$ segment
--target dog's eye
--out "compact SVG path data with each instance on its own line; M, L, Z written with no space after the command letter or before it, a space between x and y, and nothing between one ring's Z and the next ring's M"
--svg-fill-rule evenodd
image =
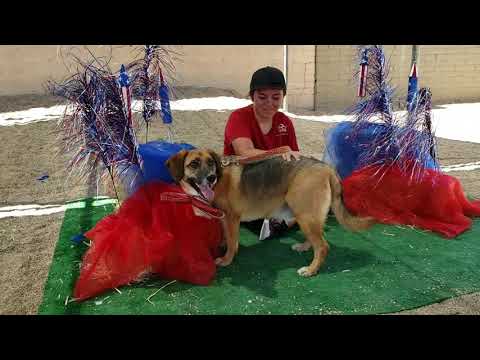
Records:
M200 164L199 163L198 161L194 160L195 161L190 162L188 166L194 169L198 168Z
M214 164L214 160L210 158L210 159L207 160L207 164L210 166L213 166Z

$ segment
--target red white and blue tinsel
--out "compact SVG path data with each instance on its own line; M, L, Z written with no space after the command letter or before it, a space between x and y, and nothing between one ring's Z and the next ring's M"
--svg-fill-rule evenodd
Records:
M160 48L146 45L144 58L122 67L116 74L110 70L107 63L97 58L86 64L77 58L78 72L62 83L49 82L49 90L54 94L66 98L69 103L68 108L60 122L63 144L66 151L73 154L70 164L71 170L83 164L81 173L90 177L94 170L108 170L115 188L114 173L118 174L128 195L117 210L100 221L89 231L74 237L74 242L85 237L91 240L92 245L84 255L79 275L73 294L76 300L84 300L108 290L136 281L149 274L200 285L209 285L216 273L215 257L220 256L219 247L222 238L219 218L222 213L196 198L184 193L180 186L172 184L173 180L164 164L167 159L182 149L192 149L192 145L172 143L168 141L154 141L138 145L136 132L145 122L147 129L156 112L161 114L164 124L170 127L173 119L169 102L169 88L160 68ZM143 123L135 121L132 112L132 94L140 95L143 102ZM200 209L202 216L198 216L195 209Z
M363 216L372 216L380 222L388 224L406 224L437 232L447 238L454 237L471 227L471 216L480 216L480 201L471 201L466 198L458 179L440 172L431 120L431 91L427 88L418 88L417 64L413 63L409 78L405 116L393 113L394 91L388 80L388 66L382 46L359 47L360 62L359 85L357 93L359 100L348 112L354 120L342 122L325 132L325 161L334 166L342 179L346 206L355 214Z
M142 58L134 61L128 65L128 69L132 75L133 83L133 94L139 97L142 101L142 117L146 126L146 137L145 141L148 142L148 132L151 121L158 115L162 118L163 123L166 124L167 134L167 138L169 142L173 142L173 131L172 124L173 118L170 109L170 101L169 96L170 88L167 81L173 82L174 78L173 73L175 69L173 62L175 53L159 45L145 45L143 49L144 54Z
M73 61L77 64L76 73L60 83L51 81L46 84L50 93L65 98L68 102L67 108L59 123L62 146L62 153L72 154L68 167L69 174L76 173L84 178L94 175L100 177L108 172L115 188L114 173L118 174L128 195L132 194L145 182L142 158L140 154L142 146L149 150L152 144L138 144L136 133L143 124L135 120L132 111L132 95L140 96L143 102L143 119L147 127L153 116L160 108L165 123L171 125L172 119L169 103L166 81L161 72L161 67L166 64L166 68L171 70L173 66L166 50L157 44L144 46L145 54L143 58L121 66L119 72L113 72L109 67L108 61L93 56L88 63L73 55ZM171 129L168 129L168 143L172 140ZM155 145L163 141L156 141Z

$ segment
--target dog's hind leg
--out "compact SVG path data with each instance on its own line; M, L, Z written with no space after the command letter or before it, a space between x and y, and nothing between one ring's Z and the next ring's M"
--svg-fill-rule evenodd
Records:
M323 237L323 221L321 224L317 221L311 221L303 219L297 219L298 222L302 230L313 248L314 253L314 257L310 265L301 268L297 271L299 275L307 277L315 275L318 271L321 266L324 262L326 257L328 254L329 246L327 242Z
M308 180L300 180L295 179L285 198L296 217L298 223L307 240L302 244L297 244L291 247L297 251L304 251L313 246L314 257L310 265L303 267L298 270L299 275L308 277L316 274L323 263L328 253L329 246L323 235L324 226L330 206L331 196L330 186L326 180L325 183L318 183L313 184ZM305 192L309 193L307 196ZM296 190L301 189L301 191Z

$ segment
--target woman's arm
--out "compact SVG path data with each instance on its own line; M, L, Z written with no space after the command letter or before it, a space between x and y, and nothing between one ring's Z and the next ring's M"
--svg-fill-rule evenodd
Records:
M255 148L253 143L251 139L249 138L241 137L232 141L232 145L236 155L241 156L252 156L262 154L266 152L266 151L258 149Z

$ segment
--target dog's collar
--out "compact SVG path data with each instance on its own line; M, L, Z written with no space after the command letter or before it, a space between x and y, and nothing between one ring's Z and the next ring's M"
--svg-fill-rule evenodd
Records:
M221 167L226 167L232 165L237 165L235 166L253 163L265 160L279 156L290 151L288 146L281 146L283 147L276 148L265 152L261 154L250 156L237 156L233 155L227 156L222 157L221 162Z
M166 192L161 194L160 201L167 201L185 203L190 203L201 211L214 218L221 219L225 216L224 212L217 208L213 207L206 201L198 196L193 195L183 192L184 193L174 192Z
M240 164L238 156L223 156L221 160L221 165L222 167L226 167L231 165L235 165L237 166Z

